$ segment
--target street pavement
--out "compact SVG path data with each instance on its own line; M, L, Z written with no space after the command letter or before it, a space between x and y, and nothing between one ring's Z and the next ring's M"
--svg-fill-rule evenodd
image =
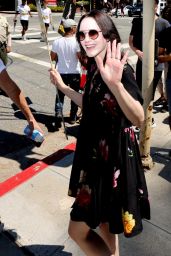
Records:
M84 255L78 248L72 240L68 237L67 230L70 208L73 202L72 198L67 196L68 185L75 145L75 140L72 136L72 139L59 146L59 150L52 155L42 160L10 179L0 184L0 212L1 220L4 225L4 229L14 236L20 248L26 248L25 252L20 251L20 254L16 254L13 248L14 244L8 246L9 253L8 254L4 245L4 237L0 237L0 256L29 255L29 252L36 256L62 256L69 255L80 256ZM145 173L148 185L151 208L151 221L143 221L144 231L139 235L130 239L125 238L120 234L120 256L170 256L171 248L171 218L170 214L171 210L170 198L171 188L171 163L169 153L171 145L170 131L167 122L168 113L162 113L158 110L154 115L157 126L152 129L151 146L151 153L154 163L154 167ZM7 241L9 245L9 237Z
M69 255L80 256L84 255L75 244L68 236L67 229L69 218L70 207L72 206L73 199L67 196L67 192L70 173L74 152L74 148L78 125L68 127L69 133L69 140L66 140L62 127L58 132L47 134L47 141L39 148L35 148L31 145L17 152L13 160L22 159L13 177L8 176L1 179L0 188L0 216L4 232L0 233L0 256L24 256L28 255L43 256L65 256ZM169 153L171 146L171 141L170 132L167 121L168 113L162 113L159 108L154 110L153 113L157 127L152 129L151 144L151 155L155 164L153 168L145 173L148 185L151 207L151 221L143 221L144 231L140 235L130 239L125 238L120 234L120 256L171 256L171 206L170 202L171 184L171 160ZM6 163L9 159L5 156L0 166L10 173L10 165ZM24 168L26 160L29 162L28 168ZM47 147L52 149L47 151ZM50 157L48 152L51 152Z

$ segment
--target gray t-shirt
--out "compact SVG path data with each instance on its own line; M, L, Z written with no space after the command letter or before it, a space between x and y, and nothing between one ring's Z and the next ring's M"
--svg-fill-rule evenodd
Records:
M159 36L161 32L170 26L169 22L165 19L159 17L159 19L158 17L155 21L155 39L158 39L159 41ZM155 71L160 71L164 70L164 63L160 63L156 68L155 66Z

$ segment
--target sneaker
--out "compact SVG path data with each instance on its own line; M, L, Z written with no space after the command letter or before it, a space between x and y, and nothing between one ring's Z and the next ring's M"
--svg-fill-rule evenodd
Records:
M156 124L153 117L152 120L151 128L155 128L156 126Z
M166 103L166 99L165 98L161 96L161 97L157 99L154 103L154 106L160 107L164 106L162 105Z
M22 40L26 41L27 40L26 35L23 35L22 38Z
M55 127L57 128L61 128L62 124L62 118L61 113L55 113Z
M69 123L73 125L74 124L76 123L77 119L77 115L70 115Z
M167 102L165 102L162 107L161 110L162 113L164 113L168 112L168 106Z

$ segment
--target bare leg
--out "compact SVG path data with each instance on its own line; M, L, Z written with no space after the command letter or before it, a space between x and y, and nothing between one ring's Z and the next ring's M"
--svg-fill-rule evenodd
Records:
M22 34L23 37L25 35L26 31L23 27L21 34Z
M70 236L79 246L84 252L87 256L109 256L112 254L111 253L104 241L99 235L88 227L85 222L80 222L70 221L69 227L68 231Z
M119 248L118 235L113 234L109 232L109 227L108 223L101 223L99 227L100 229L100 235L103 239L107 245L110 250L112 254L111 256L119 256Z

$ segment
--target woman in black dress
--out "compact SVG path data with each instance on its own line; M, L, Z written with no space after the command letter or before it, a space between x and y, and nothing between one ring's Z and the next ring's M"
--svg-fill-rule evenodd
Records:
M120 38L117 30L113 22L109 16L102 12L97 10L93 10L88 14L82 16L79 22L76 36L81 48L82 52L87 55L87 81L85 86L85 90L83 95L76 92L64 84L58 72L54 70L51 71L51 81L64 93L82 108L82 118L78 135L77 144L71 175L69 189L69 195L76 198L72 207L70 224L69 225L69 234L73 238L87 256L100 256L119 255L118 242L118 234L124 232L125 237L132 237L142 231L142 218L150 219L150 213L147 188L141 162L138 146L132 125L140 127L144 120L144 114L142 106L142 97L135 80L134 74L132 69L127 62L128 52L122 54L120 48ZM93 230L99 227L98 234Z

